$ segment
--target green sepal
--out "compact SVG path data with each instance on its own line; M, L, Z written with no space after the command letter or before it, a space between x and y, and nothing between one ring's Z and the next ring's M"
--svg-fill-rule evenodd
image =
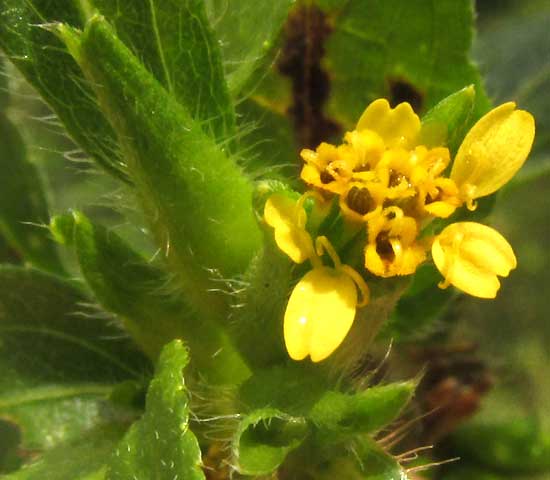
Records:
M475 87L471 85L450 95L439 102L422 117L422 124L418 143L431 147L447 146L453 155L456 152L472 123L475 104Z
M94 16L88 23L83 34L64 26L58 27L58 32L94 86L100 104L117 132L128 163L128 168L159 244L165 252L172 267L178 273L187 297L196 309L221 312L224 308L224 299L212 292L215 284L211 279L213 270L224 278L243 272L260 245L260 234L252 213L251 203L252 185L230 157L209 137L204 133L201 126L152 76L132 53L117 38L112 29L102 17Z
M267 475L276 470L283 462L288 454L299 446L307 436L308 428L306 420L301 417L293 417L273 408L265 408L259 410L255 410L246 416L240 423L233 442L233 452L239 472L246 475Z
M189 397L185 386L182 372L189 362L188 351L181 341L176 340L165 346L161 353L156 368L154 377L149 386L146 401L146 409L142 418L133 424L113 453L106 471L105 480L149 480L153 478L160 480L171 480L178 478L189 480L204 480L205 476L201 468L201 452L197 439L189 428Z

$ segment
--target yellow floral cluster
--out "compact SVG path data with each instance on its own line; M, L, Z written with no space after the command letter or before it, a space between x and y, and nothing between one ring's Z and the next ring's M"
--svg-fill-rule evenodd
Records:
M310 259L313 269L303 277L292 292L285 314L284 325L285 344L291 358L298 360L310 356L313 361L323 360L338 347L351 327L357 307L368 303L368 288L362 276L348 265L343 265L328 239L319 236L314 242L305 227L307 218L303 205L305 198L312 196L322 201L337 195L341 213L348 222L365 226L367 235L363 265L373 275L383 277L413 274L430 251L434 262L444 278L442 289L451 284L469 294L483 298L494 298L500 285L496 275L505 276L517 265L514 253L507 241L495 229L473 222L452 223L434 238L419 238L419 233L434 218L447 218L463 205L473 211L476 199L493 193L511 179L527 158L534 138L534 119L528 112L517 110L512 102L497 107L480 119L467 134L454 159L448 177L446 173L451 162L449 150L443 146L431 148L421 144L422 124L408 103L403 103L392 109L386 100L380 98L367 107L354 130L345 134L343 144L338 146L322 143L315 151L306 149L300 153L305 162L300 176L311 188L298 202L278 193L268 199L264 212L265 221L274 228L277 246L298 264ZM332 259L333 267L324 266L320 258L326 253ZM360 302L356 290L361 292Z

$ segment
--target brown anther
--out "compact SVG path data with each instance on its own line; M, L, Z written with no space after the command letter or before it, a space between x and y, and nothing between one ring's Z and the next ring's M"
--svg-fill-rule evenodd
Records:
M320 174L320 180L323 184L327 184L335 180L335 179L330 173L325 170L323 170Z
M349 208L363 216L373 209L374 205L374 201L368 189L364 187L353 186L349 191L346 198Z
M392 169L390 169L389 180L389 187L395 187L399 186L402 182L403 180L407 180L407 178L402 174Z
M439 200L441 196L441 190L439 187L435 187L437 188L437 194L433 195L432 196L429 192L426 196L425 203L426 205L434 202Z
M389 263L393 262L395 258L395 254L392 246L390 242L388 232L382 232L377 236L376 243L376 250L379 256L385 261Z

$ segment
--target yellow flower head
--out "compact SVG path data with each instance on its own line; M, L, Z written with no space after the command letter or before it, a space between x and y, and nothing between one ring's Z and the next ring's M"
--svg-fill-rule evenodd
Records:
M337 196L341 214L348 224L365 229L367 241L364 250L364 274L385 277L413 274L426 257L430 247L434 263L444 277L441 288L453 285L471 295L483 298L494 298L500 286L497 276L506 276L517 265L514 253L507 241L495 229L473 222L450 223L436 238L418 239L422 229L435 218L448 218L464 204L473 210L476 199L493 193L510 180L527 158L534 138L534 119L528 112L516 109L514 103L507 103L494 109L481 118L467 134L452 163L450 175L445 176L452 159L446 146L428 147L420 143L422 123L407 102L393 108L382 98L369 105L360 118L354 130L345 134L343 144L338 146L323 143L315 150L305 149L300 153L305 162L300 176L312 188L296 202L283 195L273 195L265 205L264 216L266 223L274 227L277 246L296 263L311 262L313 268L298 283L291 293L284 317L284 339L290 357L299 361L309 356L315 362L325 359L339 346L351 328L358 307L368 302L368 288L360 273L342 262L327 237L318 237L314 242L306 228L307 214L302 204L311 194L324 199ZM327 253L334 266L325 266L320 258Z
M386 100L380 98L369 105L360 118L354 131L346 133L344 146L336 147L323 144L316 151L306 150L301 153L307 163L302 172L302 178L313 187L338 196L342 214L349 222L366 225L368 242L365 248L365 266L372 274L383 277L412 274L425 259L430 242L418 242L417 237L424 226L434 218L448 218L460 207L465 204L471 209L475 208L475 199L491 194L507 182L523 164L530 150L534 136L534 119L527 111L515 110L515 103L507 103L492 110L479 120L467 134L455 157L449 177L444 175L451 161L449 150L444 146L430 148L419 144L421 122L408 103L403 103L392 109ZM448 282L462 289L462 283L452 281L447 275ZM324 159L313 167L312 157ZM335 178L327 184L321 178ZM327 172L337 173L330 177ZM315 178L311 173L315 169Z

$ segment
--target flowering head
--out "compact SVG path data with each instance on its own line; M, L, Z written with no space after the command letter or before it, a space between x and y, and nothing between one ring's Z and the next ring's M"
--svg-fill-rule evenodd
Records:
M363 276L389 277L413 274L431 251L434 263L444 277L441 288L453 285L471 295L483 298L494 298L500 286L497 276L506 276L517 264L509 243L495 229L473 222L450 223L438 236L430 238L421 235L424 228L435 218L446 219L462 206L474 209L476 199L493 193L510 180L527 158L534 138L534 119L528 112L517 110L512 102L496 107L480 119L466 135L454 159L445 145L427 146L419 143L423 136L421 122L408 103L403 103L392 109L386 100L380 99L370 104L360 118L355 129L345 134L343 144L338 146L322 143L315 151L306 149L300 153L305 163L300 176L320 199L337 198L341 216L346 224L365 229L362 273L340 263L338 255L326 237L320 237L314 242L305 227L307 218L302 201L269 199L265 208L265 221L275 229L275 238L280 249L298 264L309 259L314 267L298 283L289 300L284 321L285 342L291 358L301 359L310 355L314 362L326 358L340 344L350 328L358 305L357 289L362 292L362 303L366 303L368 291ZM326 251L333 260L334 267L324 266L319 258ZM273 204L280 204L275 214Z

